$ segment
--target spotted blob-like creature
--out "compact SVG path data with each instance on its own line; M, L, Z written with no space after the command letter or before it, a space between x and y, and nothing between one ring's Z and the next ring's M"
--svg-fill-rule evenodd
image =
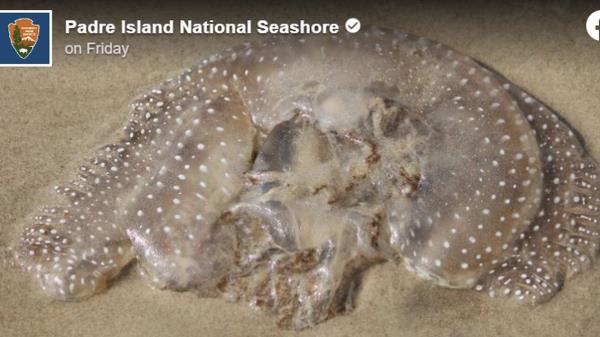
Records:
M412 271L442 286L474 289L495 296L509 296L534 305L553 297L569 277L590 267L598 252L598 168L586 152L580 136L555 112L489 68L439 43L396 31L369 28L357 34L332 36L280 37L232 48L209 58L136 100L123 139L101 148L68 184L56 187L51 206L44 207L22 234L16 250L22 267L36 276L46 294L64 300L82 299L101 291L129 262L138 261L142 275L156 288L196 291L205 296L222 296L231 300L246 301L273 314L282 327L301 329L352 309L364 270L384 261L403 261Z

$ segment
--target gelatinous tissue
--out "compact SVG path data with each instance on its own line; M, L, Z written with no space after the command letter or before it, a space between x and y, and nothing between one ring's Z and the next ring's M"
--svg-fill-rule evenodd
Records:
M235 47L210 57L135 101L122 139L98 150L69 183L56 187L52 203L37 213L15 247L20 265L36 276L46 294L62 300L82 299L101 291L127 265L135 259L144 278L156 288L196 291L200 294L247 302L272 314L281 327L302 329L353 309L364 272L374 265L388 261L401 261L418 275L445 287L470 288L496 296L510 296L533 305L547 300L559 291L568 277L589 268L598 251L598 168L587 154L580 136L555 112L485 65L431 40L391 30L368 28L355 35L281 37Z

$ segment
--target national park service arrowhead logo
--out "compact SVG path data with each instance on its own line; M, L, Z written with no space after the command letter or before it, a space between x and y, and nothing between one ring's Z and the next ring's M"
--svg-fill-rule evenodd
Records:
M40 25L34 23L32 19L26 18L20 18L9 24L8 27L8 31L13 48L20 58L25 59L30 55L37 42L40 35Z
M52 67L52 10L6 10L0 9L0 69L3 67Z

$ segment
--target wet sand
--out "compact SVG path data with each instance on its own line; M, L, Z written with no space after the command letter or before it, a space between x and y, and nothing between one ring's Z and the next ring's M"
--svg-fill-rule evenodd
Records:
M171 6L156 10L108 7L105 14L99 9L55 9L54 67L34 69L0 69L0 145L0 250L12 243L24 218L44 198L49 187L65 179L91 150L117 137L121 127L128 118L127 105L133 97L205 56L254 37L150 36L64 36L64 18L112 20L126 18L151 20L219 18L234 21L265 17L280 21L303 18L315 21L328 19L340 22L348 16L357 16L364 22L399 29L436 39L491 66L561 113L586 138L589 152L600 160L600 44L587 37L584 20L595 8L583 5L529 4L486 8L482 5L398 5L370 3L370 5L316 8L308 6L280 9L225 9L224 5L200 7L193 11ZM563 291L550 302L534 309L468 291L442 289L416 278L402 267L389 263L377 266L368 272L354 312L301 332L280 331L266 315L243 304L232 304L219 299L198 298L195 294L153 290L145 285L131 267L115 281L107 292L78 303L57 302L43 296L31 277L0 263L0 336L373 336L600 336L600 266L569 281ZM82 43L89 40L132 44L127 58L103 56L64 56L63 49L66 43Z

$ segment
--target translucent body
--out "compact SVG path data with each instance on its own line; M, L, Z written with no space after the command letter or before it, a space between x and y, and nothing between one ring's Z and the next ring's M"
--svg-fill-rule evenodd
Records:
M18 254L23 267L36 275L47 294L66 300L83 298L101 290L129 261L138 260L143 274L156 288L193 289L205 294L247 301L276 315L280 325L300 329L352 309L363 270L388 260L403 261L417 274L444 286L478 289L493 295L510 295L533 304L548 299L560 289L567 277L588 267L598 251L598 176L595 162L587 156L578 136L555 113L490 69L439 44L402 33L370 28L359 34L333 37L282 38L238 47L213 56L134 102L125 137L120 142L104 147L70 184L57 188L56 206L46 208L22 234Z

